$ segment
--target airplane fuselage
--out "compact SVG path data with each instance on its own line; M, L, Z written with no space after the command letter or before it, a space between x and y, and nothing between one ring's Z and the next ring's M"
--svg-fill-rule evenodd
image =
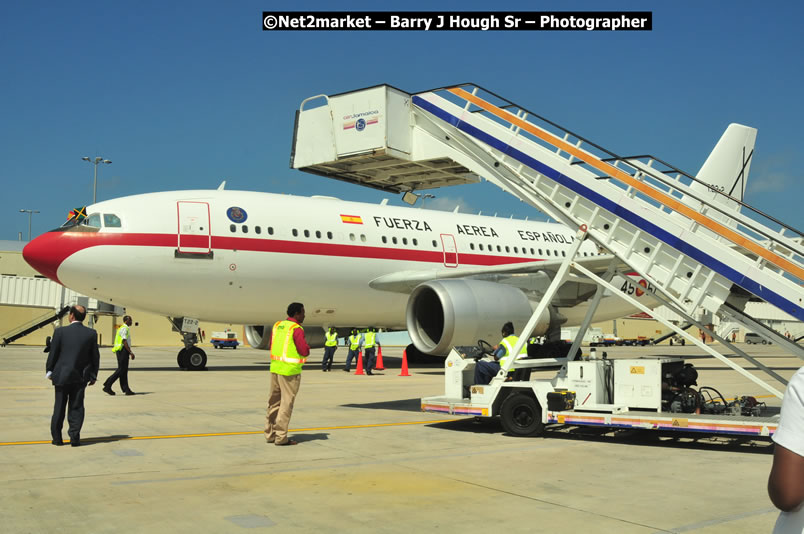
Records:
M407 294L372 289L368 284L376 278L398 272L443 269L463 270L485 266L507 265L564 258L576 232L558 224L343 201L328 197L309 197L223 190L202 190L143 194L101 202L88 207L86 224L43 234L25 248L25 259L40 272L81 293L119 305L138 308L170 316L187 316L204 320L240 324L270 324L284 316L288 302L304 302L307 313L305 325L338 326L370 326L404 330ZM619 317L636 311L618 298L607 297L607 304L600 307L595 320ZM585 305L562 310L568 325L580 323ZM599 254L594 242L582 243L580 258Z

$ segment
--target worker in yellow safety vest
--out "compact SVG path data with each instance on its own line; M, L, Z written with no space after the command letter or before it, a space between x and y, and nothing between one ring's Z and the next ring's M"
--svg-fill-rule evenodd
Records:
M306 317L303 304L295 302L289 305L287 311L287 319L274 323L271 340L270 391L264 431L266 442L281 446L296 445L297 441L288 438L288 428L295 399L299 389L302 369L310 350L304 336L304 331L301 325Z
M356 358L360 349L361 341L361 334L356 330L358 329L353 328L349 337L348 336L349 350L347 356L346 362L343 371L350 372L351 364L353 358Z
M488 384L506 363L511 356L519 337L513 335L514 329L512 322L508 322L503 325L501 332L503 337L493 354L495 361L488 361L480 360L476 362L474 380L474 384ZM516 359L519 359L527 356L527 348L525 344Z
M338 337L336 329L331 326L325 334L326 339L325 343L323 360L322 363L322 371L326 372L331 370L332 365L337 346L337 339Z
M368 375L372 375L372 369L374 368L376 360L376 346L380 345L376 337L376 328L373 327L368 329L365 335L364 350L365 348L366 374Z
M123 324L119 327L116 332L113 350L116 356L118 365L114 373L104 382L103 391L109 395L117 394L111 388L115 381L119 379L120 386L125 395L131 396L136 394L130 388L128 382L128 377L129 359L134 360L135 356L131 348L131 336L130 329L132 324L132 320L131 316L127 315L123 317Z

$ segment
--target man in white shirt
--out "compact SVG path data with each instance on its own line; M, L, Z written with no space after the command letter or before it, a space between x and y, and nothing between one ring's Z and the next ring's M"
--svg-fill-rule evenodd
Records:
M774 505L781 510L773 531L774 534L799 534L804 533L804 464L804 366L791 378L784 396L779 426L773 437L775 444L773 463L768 482L768 490L769 496Z

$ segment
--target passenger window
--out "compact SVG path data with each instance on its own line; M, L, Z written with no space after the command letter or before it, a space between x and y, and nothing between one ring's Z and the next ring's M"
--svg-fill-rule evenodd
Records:
M550 256L550 252L549 249L546 249L546 256Z
M327 234L327 238L331 240L332 238L333 240L333 235L331 231L330 233L328 230Z
M563 257L566 257L566 253L567 252L563 251L561 253Z
M509 254L510 250L509 246L505 246L505 250L507 254L508 252Z
M392 237L392 242L393 244L397 244L397 239L396 237Z
M381 238L383 243L387 243L387 238L386 236L382 236L382 238Z
M355 241L356 239L355 234L350 234L349 236L351 241Z
M479 244L479 250L482 251L484 250L484 248L483 244Z
M121 228L121 220L114 214L103 214L103 221L104 227L111 228Z
M320 239L322 235L320 231L316 231L315 235L317 236L315 237Z
M361 234L360 237L361 242L366 242L367 239L365 235L363 234Z
M304 236L305 238L309 238L310 237L310 233L309 230L304 230Z
M235 224L231 224L230 227L230 231L233 233L237 232L236 231L236 226Z
M475 247L474 243L470 243L470 249L473 250L475 249Z
M242 228L242 232L244 233L248 233L248 227L247 225L243 225Z
M257 226L255 226L255 233L257 234L261 234L261 227Z
M535 251L534 248L530 248L530 251L531 255L535 255Z
M432 242L433 247L436 248L437 248L437 242L438 241L434 240Z
M417 239L415 238L413 238L412 242L414 246L417 246L418 244Z
M273 227L267 227L267 230L269 235L273 235L274 231Z
M501 252L502 250L500 245L497 245L497 252Z
M407 245L407 238L404 238L403 236L402 241L403 245Z
M100 214L96 213L97 214L92 214L87 217L84 224L91 227L101 228L101 218Z
M514 253L518 253L518 247L514 247Z
M295 237L299 236L298 235L298 231L297 229L293 229L292 231L292 235Z

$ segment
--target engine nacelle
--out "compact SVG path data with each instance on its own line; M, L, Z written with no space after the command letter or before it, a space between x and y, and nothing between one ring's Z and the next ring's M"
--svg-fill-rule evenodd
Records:
M270 346L272 325L246 325L244 328L244 334L246 342L253 348L261 350L270 350Z
M247 343L253 348L261 350L270 350L271 334L273 325L248 325L244 327L244 333ZM304 327L305 338L310 348L319 348L323 347L326 340L323 327Z
M431 281L417 286L411 294L407 304L406 321L408 332L416 348L425 353L445 357L453 345L475 345L479 339L484 339L493 345L499 340L501 327L507 321L513 322L516 335L524 328L534 309L525 294L517 288L503 284L485 281L456 279ZM532 334L536 336L543 335L549 328L554 312L548 307L542 314Z

